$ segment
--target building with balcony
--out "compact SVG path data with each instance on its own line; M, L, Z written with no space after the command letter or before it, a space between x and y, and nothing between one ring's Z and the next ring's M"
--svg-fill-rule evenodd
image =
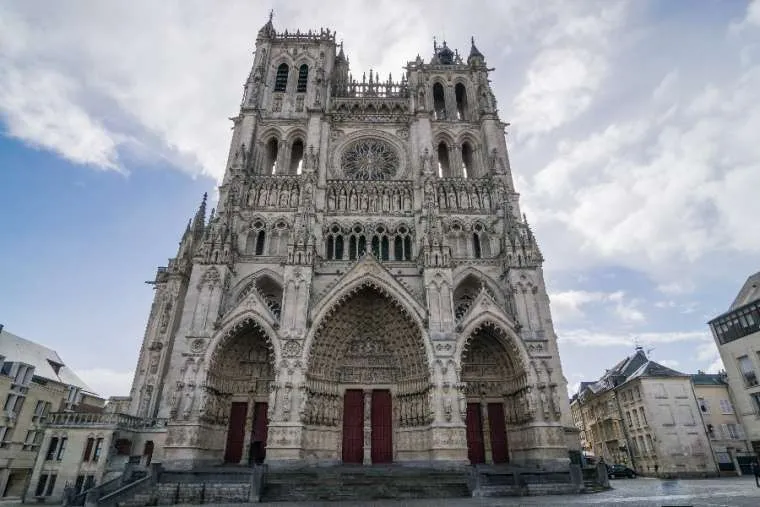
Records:
M573 419L586 440L586 451L604 459L608 463L620 463L628 465L640 474L679 477L717 475L717 465L700 418L699 411L690 376L676 371L648 359L642 348L638 347L635 353L617 364L596 382L585 382L571 401L571 413L579 415Z
M760 384L757 379L760 368L760 272L749 277L741 289L727 312L711 320L709 324L727 375L729 389L733 397L739 421L743 427L754 454L760 454Z
M4 499L22 497L31 477L38 450L43 449L56 461L64 457L69 446L65 434L59 435L54 442L45 435L45 427L53 413L72 411L91 413L102 410L104 400L97 395L67 366L56 352L40 344L24 339L6 331L0 326L0 399L4 405L0 417L0 492ZM48 475L40 491L42 496L50 495L59 484L54 475Z
M697 400L702 421L711 446L712 452L720 472L729 475L751 473L751 461L754 457L750 451L743 428L734 409L725 372L714 374L708 374L701 371L691 376L694 392Z

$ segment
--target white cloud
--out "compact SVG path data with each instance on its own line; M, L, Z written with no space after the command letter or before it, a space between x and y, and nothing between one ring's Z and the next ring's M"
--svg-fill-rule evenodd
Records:
M8 66L0 59L0 69L5 67L0 84L0 116L8 126L7 134L24 141L33 146L57 151L67 159L75 163L89 165L97 168L119 170L116 149L120 140L75 103L74 97L83 92L74 81L54 71L36 68L20 69Z
M612 293L597 291L572 290L550 294L552 315L557 322L564 323L585 318L589 306L598 305L612 305L612 311L623 323L640 323L646 320L644 315L637 307L640 301L628 299L624 291L617 291Z
M129 396L134 375L134 371L118 371L107 368L93 368L91 369L77 370L77 375L96 393L105 398L112 396Z
M686 342L696 342L705 341L708 337L707 331L661 332L628 333L622 334L608 333L585 329L573 329L558 332L559 340L563 343L587 347L627 346L632 348L636 344L643 346L661 344L666 344Z
M577 117L588 108L593 98L594 92L601 82L606 69L604 59L593 52L585 49L554 48L543 51L536 57L528 71L525 85L515 99L514 104L516 115L514 119L517 132L525 134L549 132Z
M544 47L539 51L529 66L523 87L516 96L513 103L515 114L513 120L518 136L547 133L577 118L587 110L592 102L607 73L608 68L607 59L611 46L609 39L623 21L627 7L627 2L607 2L603 4L592 4L587 12L573 12L556 24L542 39Z
M606 298L607 294L603 292L594 292L578 290L572 290L551 294L550 296L552 313L556 320L563 320L583 317L585 314L583 307L589 303L602 301Z
M672 369L677 369L680 363L676 360L672 359L665 359L663 360L657 360L656 362L662 365Z

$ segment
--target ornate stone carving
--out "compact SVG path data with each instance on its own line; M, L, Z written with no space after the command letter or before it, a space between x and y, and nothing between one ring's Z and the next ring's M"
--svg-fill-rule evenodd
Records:
M284 342L282 349L282 353L283 357L290 357L288 358L296 357L300 357L302 349L301 343L296 340L288 340Z
M351 179L368 180L382 180L394 178L400 164L398 153L388 142L380 139L359 139L345 148L341 157L341 166L345 175Z

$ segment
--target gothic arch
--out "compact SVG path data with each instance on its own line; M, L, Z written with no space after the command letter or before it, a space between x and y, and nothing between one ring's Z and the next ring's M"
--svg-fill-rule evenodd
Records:
M438 131L433 137L433 146L437 148L437 147L442 141L449 149L453 146L457 146L457 141L453 135L446 131Z
M320 328L333 313L350 297L364 287L372 287L388 297L404 314L409 315L419 328L428 358L433 358L433 352L427 336L425 319L426 309L397 281L371 255L367 255L332 288L315 306L311 318L312 324L306 337L304 347L308 357L315 337ZM365 269L369 263L370 271Z
M224 350L226 345L242 333L251 330L258 332L264 339L273 359L273 364L279 364L281 357L281 352L279 346L279 340L273 338L278 336L269 318L256 309L246 308L236 313L225 320L216 334L212 337L202 360L209 371L214 366L219 356Z
M297 127L290 130L284 135L283 140L288 143L291 144L297 140L300 139L305 145L307 137L307 131L301 127Z
M513 367L516 374L525 376L526 382L532 375L530 368L530 357L521 339L514 330L514 325L504 313L493 305L487 307L479 306L478 311L469 313L461 324L461 330L457 337L456 356L460 365L468 349L472 344L473 338L482 330L487 330L497 339L510 355L513 362Z
M458 270L455 270L452 276L453 287L455 288L468 277L473 276L479 279L481 283L485 285L491 295L502 308L504 308L505 302L504 294L499 285L495 280L478 268L473 266L465 266Z

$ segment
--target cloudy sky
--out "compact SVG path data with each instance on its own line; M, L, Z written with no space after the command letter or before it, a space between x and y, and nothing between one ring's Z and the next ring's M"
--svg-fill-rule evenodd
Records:
M152 298L152 288L144 283L175 251L182 231L204 191L212 192L223 172L231 125L250 66L255 35L273 7L277 30L332 28L344 42L355 75L370 68L399 76L406 61L431 55L433 35L466 53L471 35L488 60L502 119L510 123L511 159L522 201L546 258L545 268L565 371L572 390L580 380L593 380L641 343L655 360L685 372L721 367L705 321L726 310L746 277L759 269L760 171L760 0L510 1L325 1L321 2L207 1L40 2L20 0L0 2L0 214L6 218L0 260L0 322L11 332L53 347L83 378L104 395L127 394Z

